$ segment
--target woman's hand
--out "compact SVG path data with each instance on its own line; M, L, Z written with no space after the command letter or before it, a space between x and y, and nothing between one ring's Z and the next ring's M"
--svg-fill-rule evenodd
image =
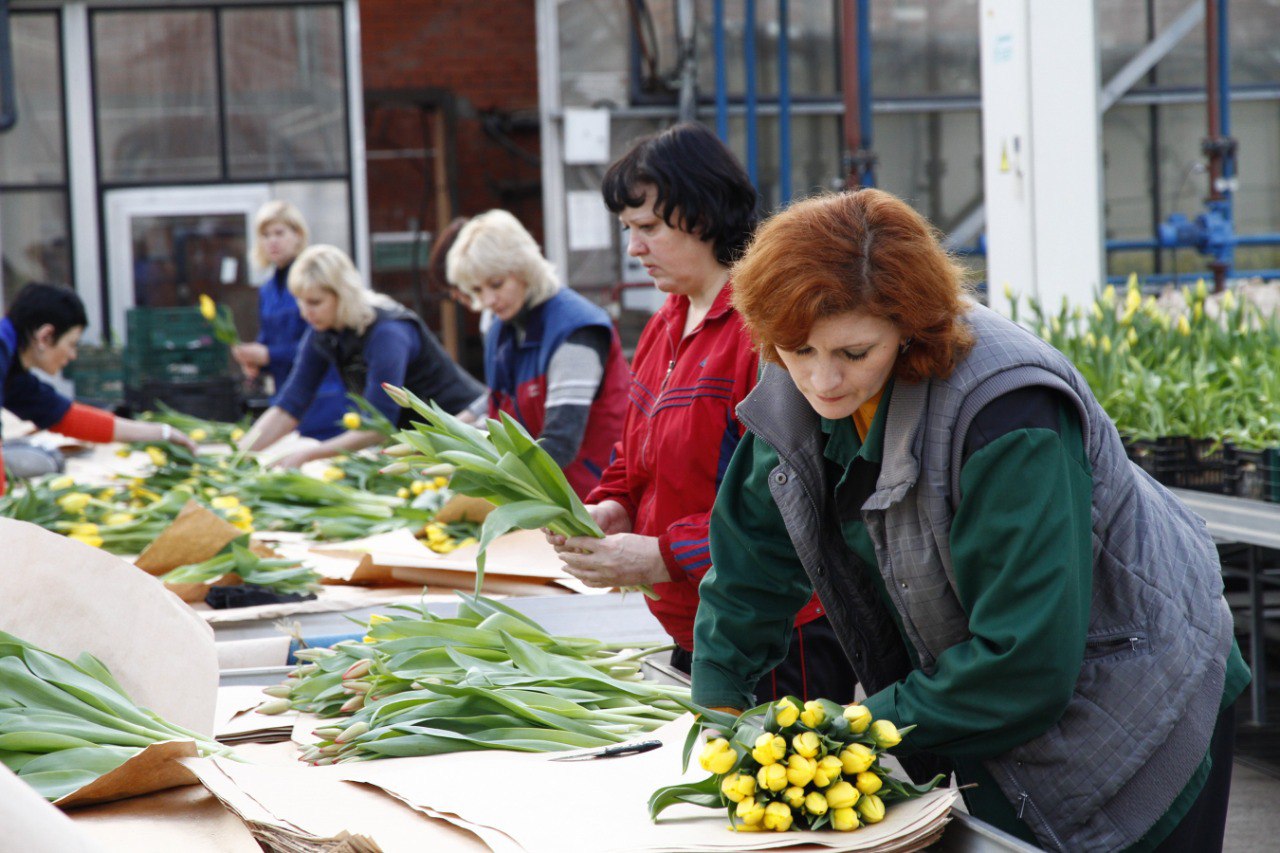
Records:
M173 427L166 440L184 447L193 453L197 452L197 443L182 431Z
M270 360L269 352L266 346L260 343L251 342L236 344L232 349L232 355L248 378L256 378L261 369L269 364Z
M599 504L586 505L586 509L597 525L606 536L618 533L630 533L632 529L631 520L625 509L619 502L612 500L607 500ZM551 531L546 528L541 528L548 542L558 549L565 545L566 537Z
M629 533L615 533L602 539L590 537L558 537L563 541L555 549L564 562L567 572L588 586L601 588L649 585L670 581L670 577L661 554L657 538Z
M271 462L269 466L271 468L296 469L315 458L310 448L292 452L281 457Z

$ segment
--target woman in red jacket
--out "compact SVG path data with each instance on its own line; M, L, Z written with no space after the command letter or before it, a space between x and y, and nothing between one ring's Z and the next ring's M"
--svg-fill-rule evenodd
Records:
M711 131L699 124L681 124L639 141L608 169L603 186L604 201L628 231L628 254L640 260L668 300L644 328L633 358L631 393L624 431L598 487L587 497L588 509L606 534L603 540L550 535L570 573L590 586L606 587L651 584L660 597L648 606L677 644L672 663L687 673L692 660L694 619L700 582L710 569L708 522L718 486L743 432L733 410L755 385L759 359L730 300L729 266L746 246L757 221L757 195L741 164ZM790 656L755 687L761 702L784 694L852 702L856 678L826 619L816 596L797 615Z
M42 429L48 429L71 437L95 442L126 441L173 441L195 451L195 444L189 437L167 424L140 422L117 417L103 410L72 402L30 372L32 367L50 375L59 374L76 356L80 338L87 324L87 316L82 302L75 292L65 287L35 283L21 289L0 323L0 405ZM5 492L4 461L0 458L0 495Z

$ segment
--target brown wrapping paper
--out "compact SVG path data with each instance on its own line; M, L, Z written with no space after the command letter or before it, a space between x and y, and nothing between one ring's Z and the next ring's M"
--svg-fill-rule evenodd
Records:
M69 815L76 829L108 850L137 853L261 853L261 849L246 826L201 785L190 785L144 796L76 809Z
M217 555L229 543L244 533L212 511L191 500L184 507L172 523L144 550L134 564L151 575L160 575L180 566L204 561Z
M196 757L197 753L194 741L154 742L116 769L56 801L54 805L64 808L108 802L196 783L194 775L180 763L179 759Z
M5 548L5 559L0 565L0 625L6 631L71 660L86 651L101 659L135 702L179 725L206 735L212 732L218 669L212 629L189 608L167 592L160 583L114 555L23 522L0 518L0 538Z

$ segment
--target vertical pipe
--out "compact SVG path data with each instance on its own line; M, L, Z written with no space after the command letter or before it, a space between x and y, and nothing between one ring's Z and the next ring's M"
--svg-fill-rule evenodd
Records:
M714 43L716 92L715 96L716 124L717 133L721 140L727 144L728 140L728 105L725 36L724 0L714 0Z
M1206 80L1207 138L1205 144L1208 156L1208 174L1209 190L1208 201L1221 201L1222 157L1216 149L1216 143L1222 136L1221 120L1222 116L1221 97L1218 30L1221 26L1219 0L1206 0L1205 30L1206 46Z
M757 121L756 48L755 40L757 16L755 0L744 0L744 45L745 101L746 163L749 177L753 185L758 186Z
M677 35L680 57L679 65L680 79L679 102L679 118L681 122L696 121L697 107L697 58L695 40L695 19L694 0L677 0Z
M784 205L790 201L792 193L791 136L791 100L789 70L789 15L788 0L778 0L778 28L779 32L777 49L779 104L778 128L779 132L779 204Z
M873 148L872 133L872 80L870 18L870 0L858 0L858 81L860 89L859 98L859 120L861 131L862 146L869 154ZM874 162L869 156L864 158L861 185L871 187L875 187Z
M1151 234L1158 234L1160 226L1163 221L1163 188L1160 163L1160 141L1159 106L1152 104L1147 109L1149 140L1148 156L1150 192L1152 202L1151 217ZM1146 30L1148 43L1154 40L1157 32L1155 18L1155 0L1146 0ZM1163 273L1163 253L1157 240L1152 250L1153 269L1156 274ZM1157 65L1153 65L1146 75L1146 83L1153 88L1158 84Z
M1215 291L1223 291L1233 263L1234 246L1230 241L1233 236L1233 196L1235 142L1230 136L1229 31L1227 13L1227 0L1206 0L1205 31L1206 35L1206 73L1208 136L1204 144L1208 159L1209 194L1207 200L1209 210L1225 220L1227 244L1218 250L1210 266L1213 273Z
M842 88L844 103L843 125L845 140L844 164L846 173L846 186L852 189L867 186L874 186L874 156L871 150L871 80L869 0L842 0L841 13L842 73Z
M12 43L9 19L8 0L0 0L0 132L6 131L13 127L17 120L16 89L14 79Z

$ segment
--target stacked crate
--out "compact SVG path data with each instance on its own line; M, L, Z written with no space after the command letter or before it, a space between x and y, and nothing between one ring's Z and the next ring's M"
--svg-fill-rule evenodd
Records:
M124 354L123 372L126 403L136 412L155 409L158 400L186 414L211 420L234 422L242 415L237 383L231 371L228 347L214 338L211 326L194 306L175 308L133 308L127 312L127 343Z

